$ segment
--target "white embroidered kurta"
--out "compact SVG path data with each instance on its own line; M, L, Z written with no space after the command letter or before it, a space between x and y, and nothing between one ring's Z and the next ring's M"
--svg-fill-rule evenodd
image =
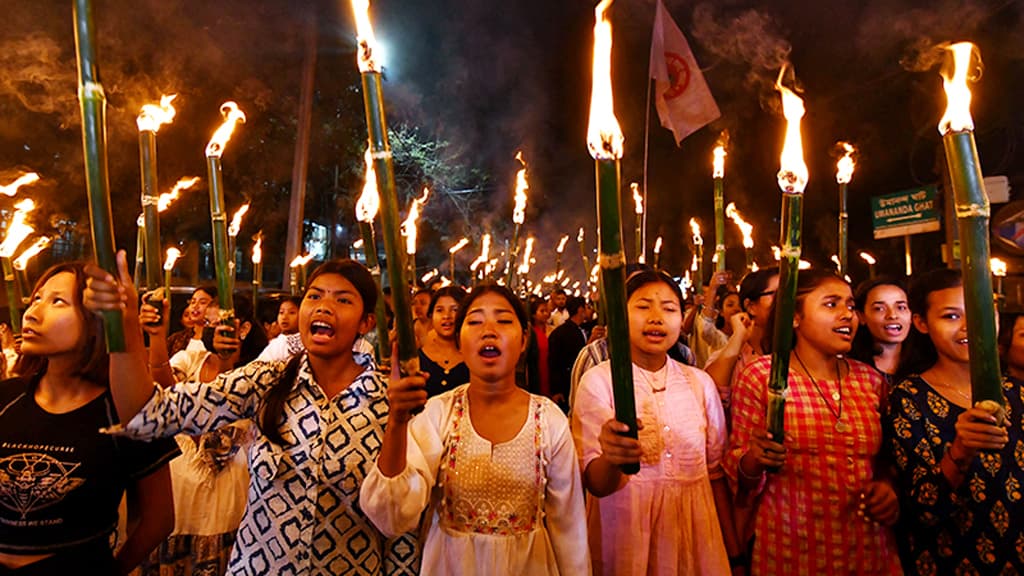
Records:
M406 470L397 476L387 479L375 465L364 480L360 500L363 510L386 535L415 529L424 510L429 510L425 520L422 573L433 575L590 575L582 486L567 420L555 404L546 398L531 394L529 413L523 426L512 440L494 446L474 431L466 394L467 384L430 399L423 412L412 419L409 426Z
M257 428L249 454L250 479L247 504L230 562L228 574L365 575L417 573L418 550L411 535L406 535L388 543L358 508L359 488L369 468L374 467L388 413L385 382L368 368L343 391L330 400L314 380L306 358L302 358L296 384L286 402L282 430L286 446L273 445ZM183 383L167 389L157 388L152 399L124 428L131 437L146 439L172 436L179 433L202 434L243 418L257 418L264 395L280 377L285 364L254 362L207 383ZM373 365L369 356L355 356L358 363L365 368Z
M630 476L624 488L602 498L588 496L587 507L590 542L596 575L706 575L729 574L730 570L710 480L725 477L720 464L726 449L727 433L724 415L713 380L704 372L668 359L663 370L652 374L633 364L634 393L638 418L643 425L639 438L643 452L640 473ZM573 412L573 432L583 469L602 454L597 437L604 423L615 416L610 363L606 361L584 373Z

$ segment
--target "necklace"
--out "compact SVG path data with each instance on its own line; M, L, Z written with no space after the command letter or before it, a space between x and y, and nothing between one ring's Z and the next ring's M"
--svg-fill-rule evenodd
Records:
M643 368L639 368L640 373L644 380L651 388L654 393L664 392L667 387L667 362L660 370L649 372ZM660 388L658 385L659 375L661 375Z
M836 359L836 367L838 390L831 395L832 399L837 402L838 408L834 408L832 404L823 392L817 381L807 368L795 350L794 349L793 353L801 367L811 380L816 391L826 405L830 412L836 420L835 430L840 433L844 433L849 431L850 427L842 418L842 374L838 357Z

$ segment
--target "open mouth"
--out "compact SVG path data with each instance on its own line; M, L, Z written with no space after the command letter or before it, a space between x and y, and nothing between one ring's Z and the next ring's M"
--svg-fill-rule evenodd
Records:
M848 326L843 326L834 329L833 331L838 334L848 337L852 336L853 330L852 332L852 327Z
M335 332L333 327L325 322L319 321L313 321L310 326L310 332L311 336L320 336L329 337L333 336Z
M890 334L897 335L903 332L904 328L901 324L885 324L883 327L886 332Z
M660 339L667 337L667 332L662 330L654 329L644 330L643 335L644 337Z
M484 358L491 359L499 357L501 355L501 351L497 347L493 345L486 345L479 349L479 355Z
M968 340L965 336L965 338L961 338L956 340L957 344L962 345L966 345L968 344Z

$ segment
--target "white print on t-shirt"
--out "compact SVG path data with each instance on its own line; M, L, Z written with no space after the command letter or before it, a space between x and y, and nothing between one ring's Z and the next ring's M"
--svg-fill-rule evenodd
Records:
M63 462L43 453L27 452L0 459L0 505L19 513L23 521L29 513L58 503L70 492L83 484L85 479L71 476L81 463Z

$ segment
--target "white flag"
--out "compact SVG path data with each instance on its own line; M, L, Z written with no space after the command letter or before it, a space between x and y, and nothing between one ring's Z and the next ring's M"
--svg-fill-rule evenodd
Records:
M665 8L662 2L658 0L653 30L650 60L650 75L655 81L656 107L662 126L672 131L678 144L684 138L722 115L707 85L685 37Z

